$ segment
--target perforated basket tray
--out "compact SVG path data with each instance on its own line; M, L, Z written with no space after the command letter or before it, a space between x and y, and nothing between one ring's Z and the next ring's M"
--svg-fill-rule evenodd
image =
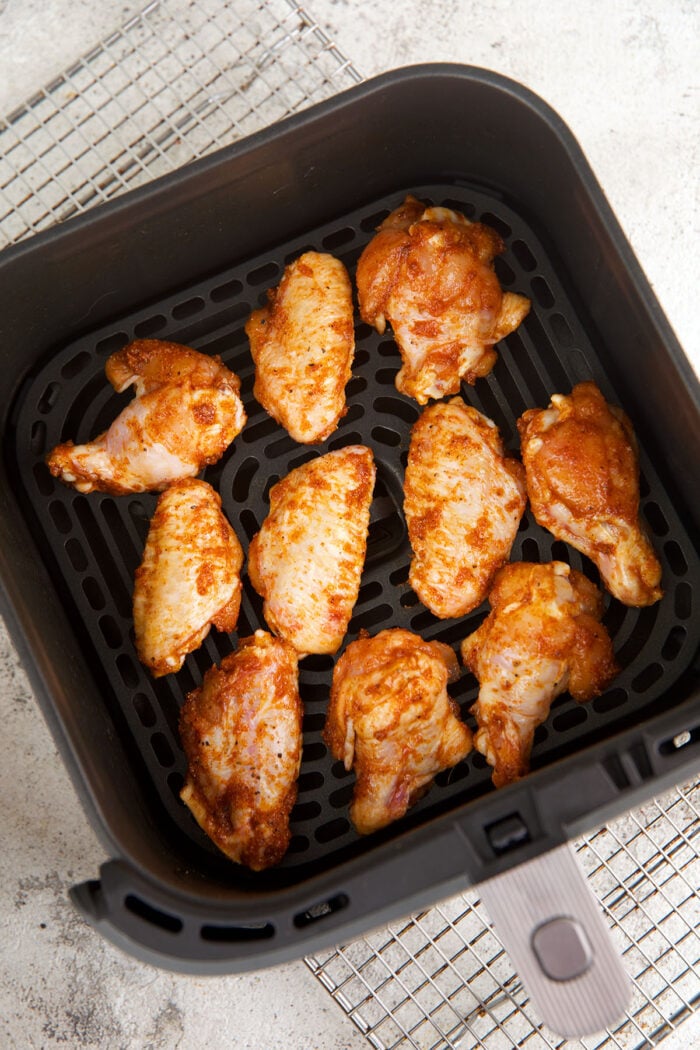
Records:
M489 74L459 68L426 67L380 79L1 257L11 294L4 383L14 394L3 426L5 487L3 514L6 602L11 622L89 810L115 861L73 894L78 904L112 939L159 963L200 971L250 968L299 954L511 866L683 776L697 764L698 707L692 701L700 620L694 613L700 579L688 481L682 470L669 468L683 415L697 411L679 352L648 291L632 300L641 278L580 154L555 117L527 93ZM366 566L347 640L396 625L456 645L480 622L486 607L460 621L438 621L418 601L407 582L410 553L402 511L402 482L410 431L419 407L394 389L399 357L394 342L359 323L347 413L333 437L314 449L298 445L254 402L253 369L242 325L290 260L308 248L334 252L353 272L358 255L385 214L402 201L405 190L495 226L508 246L497 267L502 286L530 295L534 307L521 328L501 344L492 375L463 390L465 399L496 421L508 446L517 452L516 417L589 377L635 421L641 446L642 512L663 563L665 598L651 609L631 610L610 599L604 616L623 670L610 689L587 706L561 696L535 739L531 778L495 794L484 759L475 752L438 781L404 820L376 836L359 838L347 819L354 777L331 759L321 739L333 659L309 657L299 667L305 712L303 760L289 852L279 869L254 875L229 863L205 838L179 799L185 766L176 728L183 697L237 640L214 631L178 674L154 682L138 662L133 645L131 592L156 497L81 496L50 477L43 456L61 439L87 440L106 427L130 395L116 396L103 376L107 354L138 336L164 337L216 354L241 377L249 423L218 465L205 471L245 547L266 516L270 486L295 466L326 450L361 441L373 448L378 467ZM527 118L550 143L550 188L525 181L513 142L509 186L479 168L501 169L514 120ZM513 560L563 559L597 580L592 564L538 527L527 512L513 549ZM460 144L431 118L426 93L445 103L450 88L454 112L470 112L474 144ZM245 577L238 637L265 626L260 601ZM640 373L651 369L673 387L675 404L659 419L654 390L639 390ZM618 296L609 329L634 324L636 371L630 375L632 346L604 331L611 290ZM452 689L467 721L477 683L465 673ZM574 264L598 251L599 269L592 295ZM556 195L567 203L567 228L562 232ZM362 176L361 150L380 173ZM690 739L681 751L672 742L690 728ZM543 215L532 206L539 194L549 202ZM567 161L579 180L566 189ZM397 147L387 162L387 141Z

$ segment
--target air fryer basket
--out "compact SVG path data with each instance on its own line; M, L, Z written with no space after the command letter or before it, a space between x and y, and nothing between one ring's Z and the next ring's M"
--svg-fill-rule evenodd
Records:
M651 428L629 374L629 347L612 344L563 258L553 229L510 189L436 162L437 178L410 182L400 164L383 191L348 192L346 208L336 187L321 209L304 208L304 191L286 203L295 210L277 232L269 221L255 250L239 254L235 238L264 200L250 183L251 155L274 149L279 179L305 177L273 131L162 183L158 200L141 190L29 246L36 265L62 259L72 280L96 282L71 324L44 325L33 357L13 360L15 394L4 430L4 467L21 516L12 524L6 500L3 527L26 530L42 580L26 584L33 598L40 584L63 612L45 645L37 622L33 639L14 621L29 663L36 666L56 730L114 859L98 881L76 888L75 901L116 940L159 962L197 971L251 968L294 955L527 860L565 840L568 834L683 776L688 764L672 740L700 720L689 714L700 623L694 611L700 567L682 474L667 467L674 450L664 419ZM439 621L422 606L407 583L410 552L402 510L402 483L410 431L420 408L393 386L400 361L394 341L359 323L347 413L335 434L318 447L298 446L252 398L253 370L243 325L288 262L307 249L333 252L354 272L357 257L380 221L407 192L490 224L502 234L508 250L496 263L502 286L532 297L532 311L518 330L501 343L494 372L462 391L465 399L497 423L508 447L517 452L517 416L584 379L595 379L608 399L628 409L640 441L642 512L663 565L664 600L640 611L608 599L605 616L622 671L609 690L585 706L562 695L534 740L531 778L496 794L488 766L476 751L444 775L403 821L372 837L358 837L347 819L354 778L330 758L321 736L333 664L331 657L309 657L300 663L300 688L305 707L303 759L289 851L280 868L255 875L230 863L207 840L179 799L185 765L177 734L178 708L209 666L231 651L237 638L214 631L178 674L154 681L135 658L130 594L157 496L81 495L50 477L43 457L60 440L84 441L103 430L131 395L115 395L103 375L106 356L136 337L161 337L219 355L240 377L249 422L219 464L205 470L245 548L265 517L272 483L320 452L358 442L374 449L378 470L365 571L348 637L399 625L455 646L481 622L486 606L462 620ZM532 107L530 96L487 74L439 68L387 77L282 126L332 172L334 146L324 151L321 130L343 102L376 106L386 124L417 86L490 87ZM195 183L212 171L255 199L229 214L231 250L204 255L200 238L222 220ZM590 562L537 526L528 510L516 539L512 560L563 560L598 580ZM112 282L132 243L139 280L123 294L76 264L76 233L82 232ZM261 603L245 576L238 637L264 626ZM466 721L478 687L466 672L452 688ZM128 798L133 820L109 811L110 791ZM656 348L659 370L673 363L672 335ZM610 283L622 281L622 257L608 257ZM183 212L174 231L163 217L174 201ZM55 664L63 635L71 636L64 667ZM582 255L592 250L571 220ZM580 183L600 208L593 181ZM169 251L181 254L176 265L162 262ZM348 135L357 122L344 115ZM42 301L41 274L34 295Z

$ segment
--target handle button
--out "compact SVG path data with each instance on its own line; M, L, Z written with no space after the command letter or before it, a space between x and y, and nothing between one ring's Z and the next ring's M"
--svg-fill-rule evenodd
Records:
M593 959L593 955L589 940L582 926L574 919L564 916L559 916L540 925L532 935L532 948L542 970L546 976L555 981L567 981L579 977L589 969Z

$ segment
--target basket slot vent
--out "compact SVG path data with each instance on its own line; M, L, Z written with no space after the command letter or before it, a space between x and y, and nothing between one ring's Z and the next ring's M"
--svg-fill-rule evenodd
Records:
M72 379L85 369L91 362L91 354L84 350L80 352L70 359L61 369L61 374L64 379Z
M643 513L648 523L654 534L660 537L667 535L669 530L669 526L661 509L655 501L647 501L642 508Z
M489 210L482 212L480 217L480 221L496 230L505 241L512 235L512 228L504 218Z
M356 236L356 231L351 227L345 226L328 235L322 239L322 245L329 253L352 242Z
M565 732L580 726L586 721L587 715L586 708L582 706L577 706L563 711L552 720L552 727L558 732Z
M200 930L201 939L209 942L228 943L235 943L272 938L275 934L275 929L272 923L267 922L258 924L242 925L230 925L204 924Z
M247 283L254 286L271 283L277 278L280 273L280 266L275 262L267 262L262 265L250 271L247 276Z
M294 916L294 925L298 928L303 928L315 922L348 906L349 902L347 895L341 893L321 902L315 904Z
M96 611L100 611L105 608L106 602L101 586L95 578L91 576L86 576L82 582L83 591L92 609Z
M680 546L675 540L669 540L664 545L664 552L668 560L670 566L675 575L680 576L685 576L688 571L688 564Z
M53 500L49 506L49 511L52 520L55 526L60 533L67 534L72 530L73 525L71 517L65 505L59 500Z
M628 695L627 690L620 688L614 688L593 699L592 704L595 711L602 714L612 711L621 706L627 701Z
M685 627L678 625L673 625L662 647L661 654L665 660L670 661L676 658L682 650L687 637L687 631Z
M632 681L632 687L635 691L640 693L645 692L659 680L664 672L663 666L659 662L654 662L643 669Z
M323 810L319 802L315 800L309 800L304 802L295 804L291 816L292 822L302 822L316 819Z
M88 565L88 558L82 545L76 538L71 538L66 542L65 549L72 567L76 572L81 573L85 571Z
M539 305L546 309L550 309L555 304L555 299L547 282L543 277L538 275L532 279L531 286L533 294Z
M174 319L178 320L190 317L202 311L205 307L205 300L198 296L186 300L174 306L171 312Z
M526 271L534 271L537 265L536 261L528 245L523 240L515 238L510 246L520 266Z
M47 414L51 412L59 398L61 388L61 384L56 381L53 381L48 384L39 398L37 404L37 410L43 414Z
M228 299L234 298L242 292L243 288L242 282L236 279L225 282L212 288L209 295L212 302L222 302Z
M116 621L111 615L103 615L98 621L101 632L105 642L109 648L114 650L118 649L122 646L123 640L122 634Z
M314 832L314 836L317 842L324 844L341 837L350 831L350 825L347 819L339 817L316 828Z
M124 907L137 917L170 933L177 934L181 932L184 924L180 918L155 907L134 894L128 894L124 900Z
M401 444L401 435L395 431L383 426L375 426L372 430L371 435L374 440L384 445L391 447L396 447Z
M134 334L136 338L147 338L152 337L165 329L168 324L168 318L161 314L158 314L144 319L134 326Z
M549 315L549 323L556 342L564 349L569 349L573 347L575 342L573 334L565 318L560 313L554 312Z
M46 450L46 441L47 429L44 420L35 420L31 427L30 447L33 454L38 457L42 457ZM45 476L45 471L41 470L41 474Z
M152 735L151 740L151 746L161 766L168 768L174 764L175 758L171 747L167 739L163 733L157 732Z
M156 723L156 714L150 700L144 693L138 692L133 695L132 702L135 711L142 725L146 728L152 728Z

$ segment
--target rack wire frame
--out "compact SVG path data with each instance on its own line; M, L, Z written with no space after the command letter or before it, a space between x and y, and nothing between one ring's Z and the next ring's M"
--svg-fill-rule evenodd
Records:
M243 137L358 83L362 78L315 21L293 0L154 0L10 116L0 120L0 247L6 246Z
M0 247L8 246L361 82L362 76L311 16L292 0L154 0L13 113L0 120ZM475 892L465 893L345 945L305 959L308 968L377 1050L510 1050L515 1046L536 1050L639 1050L657 1045L700 1006L700 780L678 788L575 842L578 858L601 905L634 984L633 1004L615 1028L581 1041L562 1040L542 1026Z

